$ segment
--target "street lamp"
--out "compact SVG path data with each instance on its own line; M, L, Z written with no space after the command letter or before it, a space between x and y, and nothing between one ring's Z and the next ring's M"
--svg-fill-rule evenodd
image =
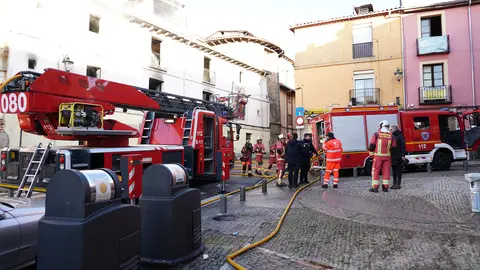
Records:
M395 76L397 81L400 82L401 79L403 75L403 71L399 69L401 68L397 67L397 69L394 73Z
M63 58L62 62L64 65L65 71L70 72L73 68L74 62L70 59L68 55L67 55Z

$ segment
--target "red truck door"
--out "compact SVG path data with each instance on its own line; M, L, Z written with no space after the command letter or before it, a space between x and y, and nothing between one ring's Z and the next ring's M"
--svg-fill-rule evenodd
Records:
M414 112L401 112L401 120L403 131L405 138L407 151L412 152L427 152L433 150L435 143L440 143L439 127L438 118L438 114L430 112L423 112L418 111Z

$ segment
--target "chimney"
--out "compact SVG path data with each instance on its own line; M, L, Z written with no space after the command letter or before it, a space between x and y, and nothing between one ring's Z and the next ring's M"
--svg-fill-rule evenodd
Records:
M355 7L355 11L357 15L361 15L369 13L374 11L373 9L373 5L371 4L366 4L361 6Z

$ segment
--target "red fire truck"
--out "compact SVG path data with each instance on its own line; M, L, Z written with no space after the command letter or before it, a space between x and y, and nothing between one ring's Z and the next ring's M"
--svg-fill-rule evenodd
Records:
M232 134L235 126L238 140L241 126L232 122L235 111L226 104L194 99L122 84L48 68L43 74L28 71L19 73L0 86L0 107L2 113L17 114L20 128L25 132L43 136L51 140L69 140L82 142L81 146L54 147L50 144L44 147L39 144L36 148L9 147L2 149L1 160L0 187L14 188L26 180L36 179L36 187L46 187L49 179L56 171L69 168L78 169L110 168L120 174L120 160L123 154L140 154L143 158L144 167L151 164L166 163L180 163L190 170L191 177L195 179L224 180L228 179L230 167L234 160L233 135L227 138L227 133ZM139 110L145 113L140 131L119 121L106 118L114 113L116 108ZM129 138L139 138L139 145L129 146Z
M319 142L327 132L333 132L338 139L342 141L344 151L341 165L341 169L356 168L364 168L364 174L368 175L371 170L371 163L368 158L368 147L370 138L378 129L379 121L386 120L392 125L398 125L404 134L406 142L406 158L409 162L409 166L413 167L431 162L432 168L449 170L452 162L467 159L466 147L464 140L464 123L460 114L446 110L428 110L400 111L399 106L366 106L364 107L335 107L328 112L317 115L310 120L312 127L314 141Z

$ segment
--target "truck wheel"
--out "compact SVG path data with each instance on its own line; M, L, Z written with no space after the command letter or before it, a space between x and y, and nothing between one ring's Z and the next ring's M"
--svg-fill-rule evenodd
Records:
M448 153L441 151L443 152L436 152L433 159L432 168L436 170L449 170L451 166L452 160L451 155Z

